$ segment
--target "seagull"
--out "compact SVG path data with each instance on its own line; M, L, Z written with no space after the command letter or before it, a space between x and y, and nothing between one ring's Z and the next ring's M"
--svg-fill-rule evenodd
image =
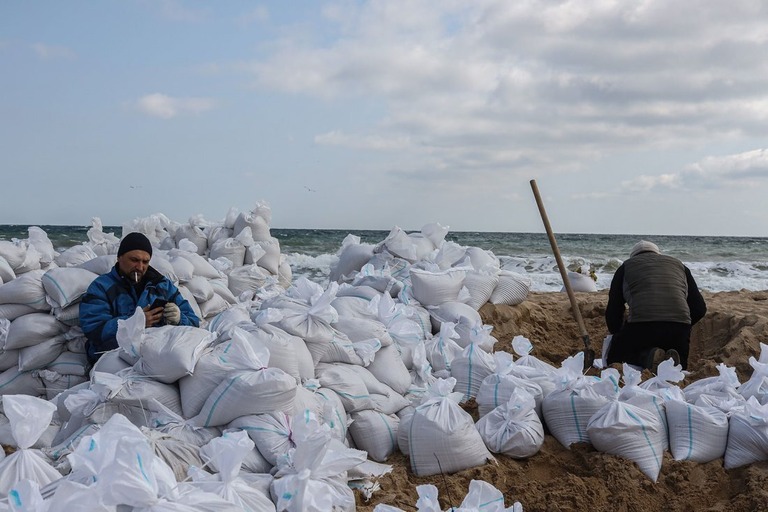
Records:
M304 186L305 189L310 192L316 192L316 190L311 188L307 186Z

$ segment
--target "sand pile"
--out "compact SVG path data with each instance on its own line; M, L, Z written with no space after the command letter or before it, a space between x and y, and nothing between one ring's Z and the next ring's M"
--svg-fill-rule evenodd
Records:
M661 472L656 483L648 479L633 462L599 452L586 443L575 444L568 451L552 435L548 435L540 452L524 461L497 455L498 465L490 464L449 475L418 478L411 474L407 457L397 454L386 461L395 469L379 481L381 488L367 503L358 495L358 510L371 511L377 503L385 503L413 511L417 499L416 486L428 483L438 486L442 509L460 504L472 479L490 482L505 494L507 507L519 500L526 511L703 511L745 511L768 510L768 461L725 471L722 458L705 464L675 460L665 451ZM759 357L760 342L768 343L768 292L741 292L704 293L708 308L707 316L694 327L689 362L690 374L681 385L686 385L698 379L717 375L716 365L721 362L736 369L740 382L745 382L753 371L747 362L750 356ZM534 346L533 355L557 366L567 357L576 353L583 347L577 324L572 318L569 301L565 293L531 293L526 301L516 306L484 305L480 311L484 323L494 326L493 335L500 340L494 349L512 352L511 339L518 334L529 338ZM591 342L599 357L603 338L607 334L603 317L607 301L607 291L576 294ZM478 417L470 402L468 410ZM646 370L644 379L651 376Z

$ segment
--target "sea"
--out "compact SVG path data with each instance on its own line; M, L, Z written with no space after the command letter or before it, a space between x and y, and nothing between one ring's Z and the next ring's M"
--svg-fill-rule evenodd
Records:
M637 241L643 239L656 243L663 253L679 258L689 267L700 289L709 291L768 290L768 237L685 236L609 234L556 234L555 239L565 265L571 271L593 271L597 278L596 285L599 290L609 288L612 276ZM546 233L486 232L458 232L448 232L446 240L468 247L476 247L490 251L499 258L502 268L527 275L532 281L532 291L560 291L564 286ZM271 228L271 235L279 240L282 254L286 256L295 278L303 276L322 285L327 285L331 266L337 258L336 254L349 234L358 236L363 243L377 244L387 237L389 230L365 230L289 229ZM91 226L73 226L39 225L46 233L57 252L88 241L87 233ZM28 225L0 225L0 240L28 239ZM122 227L104 226L103 231L121 237Z

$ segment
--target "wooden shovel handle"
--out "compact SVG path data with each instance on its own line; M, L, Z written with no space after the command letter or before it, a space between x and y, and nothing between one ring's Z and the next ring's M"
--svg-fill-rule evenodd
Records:
M530 180L530 184L546 231L549 239L550 244L558 266L564 285L570 301L574 317L578 325L582 337L587 348L589 347L588 334L584 322L568 277L566 268L563 262L558 248L557 243L550 225L546 211L535 180Z

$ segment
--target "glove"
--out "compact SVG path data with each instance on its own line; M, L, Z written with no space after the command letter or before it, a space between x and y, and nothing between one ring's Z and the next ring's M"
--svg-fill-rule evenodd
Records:
M163 315L167 324L172 325L178 325L181 319L181 313L179 308L176 304L172 302L168 302L164 307Z

